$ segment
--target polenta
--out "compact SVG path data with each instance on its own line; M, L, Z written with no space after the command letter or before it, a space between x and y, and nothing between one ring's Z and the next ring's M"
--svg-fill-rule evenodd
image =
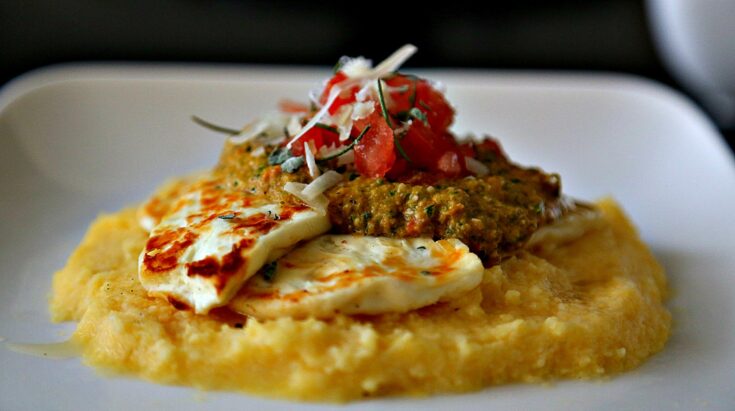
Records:
M449 130L455 115L438 84L396 70L416 49L409 44L375 67L365 58L343 58L308 106L286 101L278 112L235 131L194 118L200 124L230 136L214 170L168 182L140 206L98 217L65 267L54 276L50 305L53 320L79 322L71 342L80 348L84 361L102 371L137 376L154 382L310 401L347 401L366 397L461 392L503 383L598 377L632 369L663 348L670 333L671 317L664 305L667 290L665 274L619 206L610 198L591 205L561 194L561 176L512 163L494 138L458 140Z

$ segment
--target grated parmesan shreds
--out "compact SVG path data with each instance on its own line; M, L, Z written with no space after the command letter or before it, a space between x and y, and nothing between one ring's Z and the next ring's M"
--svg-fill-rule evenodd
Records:
M327 100L323 107L317 112L301 130L301 131L288 142L287 147L290 148L299 139L307 132L312 128L327 114L329 109L339 95L343 91L339 86L334 86L331 90Z
M325 173L314 180L303 189L302 194L306 199L313 199L320 195L330 188L342 181L343 177L341 174L333 170L330 170Z
M253 150L252 149L251 155L257 157L263 156L265 153L265 146L258 146L258 147Z
M470 157L465 156L465 163L468 170L474 174L480 176L484 176L488 174L489 170L487 166L478 160Z
M307 186L306 184L293 182L287 182L284 186L283 190L298 198L311 208L322 214L326 214L328 203L328 199L322 193L312 198L308 198L303 195L303 191Z
M309 173L312 178L315 179L319 176L320 172L315 160L311 147L314 143L310 141L309 143L304 143L303 148L304 146L304 154Z
M379 79L392 73L396 70L417 51L416 47L410 44L406 44L386 59L373 69L368 69L361 73L359 69L356 77L351 77L333 86L324 105L320 109L300 131L287 143L287 147L289 148L328 114L330 108L337 98L343 91L347 90L356 85L361 85L365 82L369 83L373 80Z

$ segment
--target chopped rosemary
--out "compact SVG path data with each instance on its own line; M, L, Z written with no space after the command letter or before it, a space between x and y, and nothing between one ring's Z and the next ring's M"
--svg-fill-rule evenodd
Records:
M219 215L218 218L220 219L227 220L231 220L235 218L235 214L233 213L229 213L231 214Z
M240 130L233 129L215 124L205 120L195 115L191 115L191 120L195 123L203 127L211 130L217 132L227 134L233 136L240 134Z
M379 101L381 108L382 113L388 125L392 129L393 127L392 122L386 106L382 86L382 80L378 78L377 82ZM394 134L394 143L396 148L403 158L410 163L413 163L402 147L399 140Z
M317 122L314 126L326 130L339 134L339 132L335 127L322 123Z
M262 272L263 277L266 281L270 282L272 281L276 271L277 267L277 261L273 261L273 262L267 264L263 267Z
M416 248L419 250L424 250L428 249L424 246L420 246Z
M392 122L385 102L382 85L382 80L378 79L377 81L378 95L382 113L389 127L393 128Z
M349 145L339 152L316 160L319 162L323 162L337 158L345 154L349 151L354 148L355 144L357 144L371 127L371 125L367 125L353 141Z

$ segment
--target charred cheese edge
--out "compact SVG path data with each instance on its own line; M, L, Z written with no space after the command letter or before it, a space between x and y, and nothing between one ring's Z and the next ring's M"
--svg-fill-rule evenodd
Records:
M205 181L193 185L171 206L168 212L152 230L149 238L139 258L139 279L144 288L151 294L165 297L175 303L182 303L203 314L216 307L225 305L249 277L256 273L265 263L280 256L300 241L312 238L330 229L329 219L305 206L292 206L272 203L263 197L249 195L243 192L226 190L216 181Z
M261 319L269 319L287 316L295 318L327 318L340 314L377 314L393 312L406 312L441 301L450 300L479 286L483 275L483 264L460 240L450 239L436 241L426 238L402 239L347 235L322 235L298 247L277 261L275 270L267 275L255 275L227 305L236 312Z

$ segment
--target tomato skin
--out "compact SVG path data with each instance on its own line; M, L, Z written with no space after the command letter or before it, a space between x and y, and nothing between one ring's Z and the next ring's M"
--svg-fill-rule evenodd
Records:
M339 134L316 126L310 129L295 142L291 147L291 151L293 155L298 156L304 155L304 144L312 141L317 150L323 146L338 145L339 143Z
M378 107L375 111L365 118L355 121L354 126L359 133L370 124L370 128L365 134L359 142L354 146L355 158L355 165L357 170L361 175L374 178L385 176L391 169L396 160L396 156L394 146L394 136L393 131L382 116Z

